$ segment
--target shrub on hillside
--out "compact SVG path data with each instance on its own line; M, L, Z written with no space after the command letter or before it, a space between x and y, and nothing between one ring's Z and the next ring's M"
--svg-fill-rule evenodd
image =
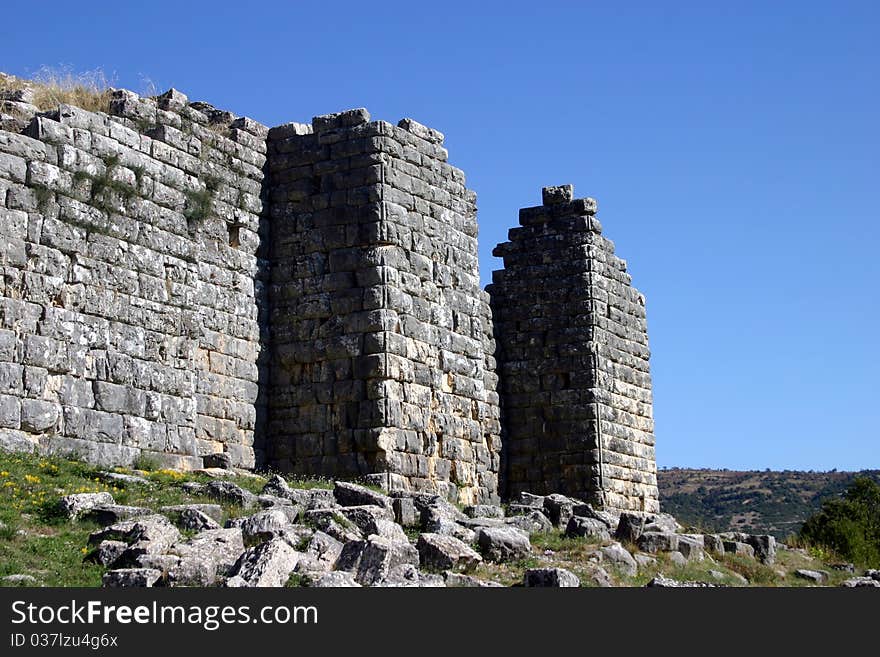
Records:
M820 510L805 522L800 532L800 538L809 543L826 546L842 557L869 567L880 567L880 484L868 478L856 478L841 498L826 501Z

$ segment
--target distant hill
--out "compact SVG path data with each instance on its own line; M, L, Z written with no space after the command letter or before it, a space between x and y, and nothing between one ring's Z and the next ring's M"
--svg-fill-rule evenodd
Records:
M662 511L672 514L682 523L713 531L725 531L730 530L772 534L781 539L798 531L805 519L818 510L825 499L841 494L856 476L870 476L880 483L880 470L867 470L859 472L744 471L671 468L660 470L658 476Z

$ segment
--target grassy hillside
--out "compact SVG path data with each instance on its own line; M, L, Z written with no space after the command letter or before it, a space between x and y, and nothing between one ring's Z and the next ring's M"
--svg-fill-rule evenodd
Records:
M756 533L771 533L780 539L797 532L804 520L818 510L824 500L841 494L857 475L869 476L880 482L880 470L867 470L859 472L742 471L673 468L659 471L658 476L662 510L674 515L680 522L713 531L735 530Z

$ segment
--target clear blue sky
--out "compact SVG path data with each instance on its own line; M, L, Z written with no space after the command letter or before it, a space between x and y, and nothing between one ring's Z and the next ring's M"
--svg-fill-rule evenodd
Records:
M287 2L7 2L0 27L0 70L26 76L43 65L105 70L119 85L143 92L144 78L270 125L363 105L376 117L394 122L407 115L446 133L451 162L464 169L478 197L483 281L500 265L490 252L516 222L518 207L539 204L542 185L573 183L577 195L597 197L605 231L629 263L636 285L647 295L654 381L658 465L819 470L880 468L878 324L880 229L880 4L873 2L477 2L409 3Z

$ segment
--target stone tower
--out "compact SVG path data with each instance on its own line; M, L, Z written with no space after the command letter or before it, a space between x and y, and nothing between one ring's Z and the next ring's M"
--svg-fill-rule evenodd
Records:
M572 186L544 188L542 206L520 209L520 226L509 231L509 241L498 245L493 254L503 258L505 269L495 272L489 289L498 344L497 354L503 422L502 476L508 496L524 491L542 494L561 492L587 500L609 510L659 511L652 415L652 396L644 296L632 287L625 261L614 255L614 243L602 236L594 198L573 199Z
M271 240L270 328L272 369L269 395L267 455L270 466L302 475L365 476L387 487L437 492L463 503L497 501L500 429L488 295L479 287L475 194L464 187L464 173L448 164L442 134L406 118L397 125L371 119L364 109L316 117L311 125L289 124L269 131Z

